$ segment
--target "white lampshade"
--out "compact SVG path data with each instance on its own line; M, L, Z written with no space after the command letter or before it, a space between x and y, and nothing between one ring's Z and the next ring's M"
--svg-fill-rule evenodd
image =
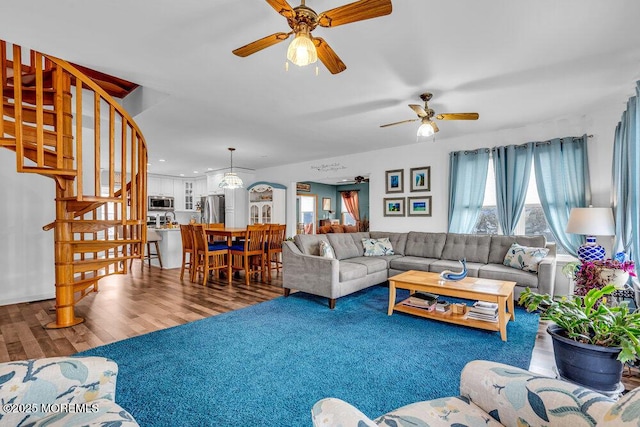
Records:
M224 176L222 180L219 185L220 188L228 188L230 189L243 188L243 181L238 177L236 173L230 172L224 174Z
M304 66L317 62L317 53L315 45L306 32L299 32L289 46L287 52L287 59L298 66Z
M434 129L430 122L426 122L428 123L424 123L418 128L417 135L419 137L429 137L434 135Z
M615 235L615 228L613 214L611 208L598 208L591 207L587 208L572 208L566 229L567 233L587 235L590 236L610 236Z

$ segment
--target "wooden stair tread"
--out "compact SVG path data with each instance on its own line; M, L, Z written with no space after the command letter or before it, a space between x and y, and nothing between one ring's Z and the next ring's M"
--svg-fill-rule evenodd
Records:
M35 88L31 87L22 87L22 101L36 106L36 92ZM47 88L43 88L43 105L53 105L55 101L55 89ZM3 96L13 100L15 95L13 87L4 87L3 90Z
M28 124L23 123L22 128L22 134L24 142L37 143L37 128ZM57 146L57 133L51 130L43 129L43 134L44 144L50 146ZM16 129L15 122L6 120L4 122L4 132L12 136L16 136ZM73 138L70 134L67 138Z
M75 253L84 253L101 252L106 251L128 245L133 244L137 244L141 242L140 240L121 239L123 240L105 240L83 241L78 241L70 242L72 246Z
M23 122L30 123L37 123L37 117L36 106L24 105L22 107L22 116ZM57 112L53 110L49 109L43 109L43 124L49 126L53 126L56 124L56 120ZM3 106L3 110L5 115L12 118L15 118L15 113L14 104L4 101Z
M139 258L138 256L129 255L125 256L122 256L110 258L104 258L85 260L77 260L73 262L73 270L74 274L79 273L101 270L109 267L115 264L122 262L126 262L134 258Z

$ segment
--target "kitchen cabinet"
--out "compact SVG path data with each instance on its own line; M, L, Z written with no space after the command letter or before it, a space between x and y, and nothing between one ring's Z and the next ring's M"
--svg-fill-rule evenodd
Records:
M174 179L170 177L165 177L158 175L147 175L147 195L168 196L175 197L174 190Z
M194 193L195 201L199 200L201 197L206 196L208 195L207 186L207 178L203 178L196 180L194 183Z
M286 208L286 187L282 185L278 184L262 182L258 182L247 188L249 195L249 202L248 206L249 216L248 223L253 224L259 223L268 224L272 223L285 224Z

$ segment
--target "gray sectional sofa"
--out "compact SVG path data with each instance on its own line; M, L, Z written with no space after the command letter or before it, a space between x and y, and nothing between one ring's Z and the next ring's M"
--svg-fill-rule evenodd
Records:
M368 232L308 235L296 235L293 241L285 241L283 247L283 286L286 297L293 289L328 298L330 309L335 307L336 299L368 287L383 283L390 277L408 270L416 270L440 273L445 270L460 271L460 259L467 258L468 276L491 279L509 280L517 283L514 294L515 300L527 286L537 292L553 295L556 264L556 252L555 243L547 243L544 236L519 236L473 235L448 233L410 232L402 233L373 231ZM548 248L550 253L539 263L537 274L503 265L504 258L513 243L529 247ZM389 238L394 251L394 255L364 256L363 238ZM325 240L331 245L335 253L335 259L320 256L320 240Z

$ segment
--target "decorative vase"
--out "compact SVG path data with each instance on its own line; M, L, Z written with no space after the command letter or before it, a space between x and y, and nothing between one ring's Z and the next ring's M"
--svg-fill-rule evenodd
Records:
M623 270L608 268L602 268L600 272L600 276L605 282L607 284L611 283L619 290L624 289L627 282L629 278L629 273Z
M606 251L604 247L596 243L596 236L586 236L586 243L579 247L577 252L578 254L578 258L582 261L591 261L604 260Z
M559 377L574 383L605 394L620 391L623 365L617 358L621 351L621 347L604 347L578 342L566 337L562 334L564 330L556 324L548 325L547 332L552 336L555 361Z

